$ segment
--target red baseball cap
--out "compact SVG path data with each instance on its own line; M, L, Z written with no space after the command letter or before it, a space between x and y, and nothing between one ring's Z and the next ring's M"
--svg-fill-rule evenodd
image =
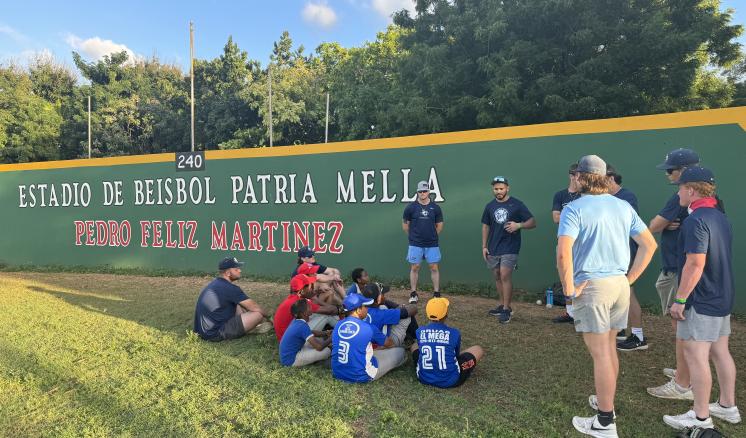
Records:
M291 279L290 284L291 289L293 292L297 292L301 290L308 285L316 282L316 277L312 276L308 276L303 274L298 274Z
M303 263L297 267L297 274L311 275L315 275L318 271L320 267L321 266L310 263Z

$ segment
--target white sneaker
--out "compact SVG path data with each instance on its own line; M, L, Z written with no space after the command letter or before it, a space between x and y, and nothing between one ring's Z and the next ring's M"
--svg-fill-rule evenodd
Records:
M593 410L598 411L598 403L597 396L594 394L589 396L588 401L589 405ZM614 410L614 420L616 420L617 416Z
M718 402L714 402L709 404L709 410L711 415L724 420L730 423L735 424L741 422L741 416L737 406L734 406L727 408L722 407Z
M670 368L663 368L663 375L671 379L674 379L676 374L676 369Z
M667 399L688 400L694 401L694 397L690 387L682 391L676 383L674 379L672 379L667 383L657 387L651 387L647 388L647 392L651 395L655 397Z
M606 426L603 426L598 422L597 415L590 417L579 417L577 416L573 417L572 423L576 430L584 434L595 437L604 438L618 438L616 426L613 422Z
M714 425L710 416L704 421L698 420L694 411L690 410L683 414L675 416L663 415L663 422L677 430L682 430L688 428L700 427L701 428L714 428Z
M263 334L267 333L272 330L274 328L272 323L268 321L266 321L259 324L248 332L248 333L255 334Z

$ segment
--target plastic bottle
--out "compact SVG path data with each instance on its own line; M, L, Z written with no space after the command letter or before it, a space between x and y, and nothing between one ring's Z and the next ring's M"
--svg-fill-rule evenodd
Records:
M549 286L546 290L546 307L548 308L552 308L553 306L553 289Z

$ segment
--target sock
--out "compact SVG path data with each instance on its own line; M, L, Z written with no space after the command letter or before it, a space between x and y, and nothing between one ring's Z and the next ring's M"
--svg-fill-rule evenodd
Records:
M411 295L417 295L417 292L414 290L412 290L410 294Z
M571 304L567 304L566 307L566 311L569 316L574 318L574 314L573 305Z
M691 388L686 388L682 386L675 382L675 389L680 392L685 392L689 390Z
M723 408L725 409L729 409L733 407L734 406L724 406L722 403L718 402L718 405Z
M613 411L606 412L598 410L598 420L601 425L605 427L612 423L613 423Z
M631 329L632 334L636 335L640 341L644 341L643 328L633 327Z
M710 416L703 418L701 418L695 415L698 421L706 421L709 417Z

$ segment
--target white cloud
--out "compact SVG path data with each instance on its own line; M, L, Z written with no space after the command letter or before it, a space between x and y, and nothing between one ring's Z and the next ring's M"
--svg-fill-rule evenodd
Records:
M135 53L125 45L116 43L111 40L105 40L96 36L85 40L75 35L70 34L65 39L66 43L86 57L95 61L100 60L103 56L124 51L129 55L128 64L142 59L143 57Z
M415 0L372 0L372 7L381 15L385 17L390 18L393 13L403 9L409 10L411 16L415 14Z
M307 22L327 29L333 26L337 21L337 16L334 10L324 2L314 3L309 2L305 6L302 12L303 19Z
M6 25L0 25L0 34L8 37L17 43L22 44L28 43L30 39L25 35L11 27Z

